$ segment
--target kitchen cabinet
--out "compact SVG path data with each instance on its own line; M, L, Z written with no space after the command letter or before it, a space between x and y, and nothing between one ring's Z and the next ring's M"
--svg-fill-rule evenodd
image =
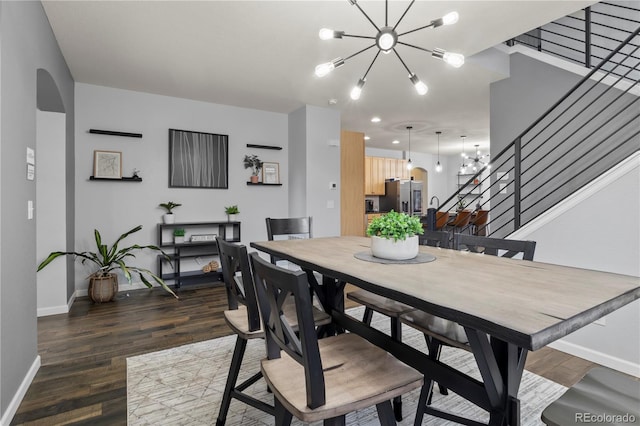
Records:
M385 195L385 187L384 183L386 178L386 159L381 157L365 157L365 195Z

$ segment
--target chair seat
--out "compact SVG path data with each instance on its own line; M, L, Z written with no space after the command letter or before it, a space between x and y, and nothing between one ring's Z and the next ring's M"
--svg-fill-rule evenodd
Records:
M365 290L359 290L347 293L347 298L356 302L375 311L390 317L398 317L403 314L415 310L415 308L410 306L393 300L370 292Z
M635 424L640 418L640 381L624 374L604 367L595 367L588 372L585 377L567 391L557 400L548 406L542 413L541 417L543 422L550 426L558 426L578 424L582 423L596 425L612 425ZM610 416L610 420L596 421L597 416ZM593 416L589 419L585 419L587 415Z
M323 406L311 410L307 405L304 367L294 360L283 351L279 359L264 359L260 364L265 379L274 393L289 412L304 422L311 422L344 415L350 412L375 405L422 386L423 378L421 373L397 360L396 358L357 335L350 332L318 340L325 380L326 402Z
M440 317L419 310L415 310L400 316L400 322L406 324L418 330L427 335L434 337L439 340L448 345L458 347L469 351L467 335L464 328L456 322L444 319Z
M261 325L259 330L253 331L249 331L246 306L240 305L237 310L228 310L224 311L224 317L227 324L236 334L245 339L264 338L264 332ZM289 320L290 323L295 329L297 325L297 318L293 301L290 296L291 301L287 300L283 306L284 314ZM313 311L314 322L316 326L329 324L332 320L330 315L314 306Z

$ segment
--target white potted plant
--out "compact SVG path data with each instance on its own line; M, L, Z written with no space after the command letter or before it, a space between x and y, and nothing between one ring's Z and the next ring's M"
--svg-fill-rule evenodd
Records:
M171 224L175 223L175 217L173 214L172 210L177 207L181 206L181 204L172 202L173 201L169 201L169 202L159 204L159 207L165 208L166 212L163 216L163 222L166 224Z
M257 155L245 155L244 160L244 165L245 169L250 168L252 169L252 174L250 179L251 183L258 183L258 178L260 171L262 168L262 162Z
M372 220L367 229L367 235L371 237L371 250L374 257L393 260L404 260L411 259L417 256L419 249L419 241L418 236L424 232L419 217L393 211Z
M236 221L236 215L240 213L237 205L231 205L233 206L229 206L225 207L225 213L226 213L228 217L228 221L231 222Z

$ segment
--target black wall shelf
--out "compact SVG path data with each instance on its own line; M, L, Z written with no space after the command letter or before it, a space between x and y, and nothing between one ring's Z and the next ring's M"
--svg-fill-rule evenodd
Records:
M90 129L88 133L97 134L107 135L114 136L130 137L137 138L142 138L142 134L140 133L134 133L124 132L114 131L104 130L94 129Z
M111 181L115 181L136 182L142 182L142 178L138 177L123 177L118 179L110 178L102 178L91 176L90 175L90 180Z
M282 147L269 145L248 144L247 144L245 145L249 148L267 149L276 150L282 150Z
M282 184L280 183L264 183L260 182L256 183L250 182L246 182L247 185L254 185L271 186L282 186Z

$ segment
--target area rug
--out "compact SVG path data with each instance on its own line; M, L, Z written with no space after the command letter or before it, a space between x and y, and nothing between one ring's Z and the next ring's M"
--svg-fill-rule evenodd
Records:
M133 357L127 358L127 401L128 425L210 425L215 424L236 339L235 335L224 337ZM545 407L562 395L567 388L525 370L520 389L522 425L542 425L540 414ZM442 396L436 389L433 399L433 406L484 422L488 421L488 413L450 392L448 396ZM232 426L273 425L273 418L234 399L231 404L226 424ZM440 360L465 373L480 379L473 356L464 351L444 346ZM258 370L259 361L265 354L264 341L256 339L248 343L239 381L245 380ZM379 425L376 411L373 407L347 415L347 424L359 426ZM405 417L399 425L413 425L419 390L403 395L403 410ZM418 349L426 351L423 335L406 326L403 330L403 341ZM261 380L252 386L247 392L266 402L273 402L273 395L267 392L265 382ZM372 324L382 330L388 330L389 318L375 314ZM451 425L455 423L425 415L424 425ZM361 318L363 308L354 308L346 311L357 318ZM294 418L293 424L303 424Z

